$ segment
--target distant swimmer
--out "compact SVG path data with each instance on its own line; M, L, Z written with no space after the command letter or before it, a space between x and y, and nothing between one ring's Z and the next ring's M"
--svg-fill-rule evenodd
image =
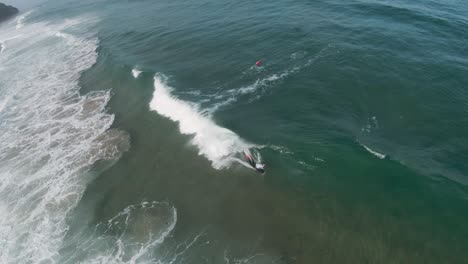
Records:
M263 62L259 60L258 61L257 60L255 64L257 67L261 67L263 63L261 63Z
M265 171L266 164L260 161L259 162L255 161L255 160L252 155L251 155L249 151L244 151L245 158L246 158L249 163L252 167L253 168L258 172L262 174L266 172Z

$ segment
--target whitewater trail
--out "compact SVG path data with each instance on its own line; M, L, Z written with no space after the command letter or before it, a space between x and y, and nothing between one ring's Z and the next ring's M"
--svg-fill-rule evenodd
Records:
M212 115L221 108L228 106L236 102L245 95L251 95L249 102L257 100L263 96L267 92L269 88L273 87L288 77L292 76L311 66L320 59L339 53L339 50L335 48L331 43L323 48L313 56L307 59L301 64L297 64L277 73L273 73L261 78L255 80L252 84L238 88L231 89L211 96L214 102L212 106L205 110L208 115ZM299 59L304 60L308 52L300 51L294 53L290 56L292 61L294 61ZM248 69L256 73L261 73L267 70L263 67L259 67L253 66Z
M19 16L18 17L16 20L16 29L20 29L24 26L25 20L33 11L32 9L31 11L29 11Z
M380 159L385 159L386 157L386 155L376 151L361 143L360 144L361 146L370 153L375 156L379 158Z

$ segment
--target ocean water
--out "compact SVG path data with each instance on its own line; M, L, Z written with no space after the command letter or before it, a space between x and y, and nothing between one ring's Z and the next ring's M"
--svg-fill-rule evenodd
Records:
M8 1L22 9L17 17L0 24L0 236L0 263L415 263L468 263L468 165L468 44L468 4L464 1L388 1L382 0L322 1L166 1L135 0L61 1ZM264 176L251 169L241 155L247 148L268 165Z

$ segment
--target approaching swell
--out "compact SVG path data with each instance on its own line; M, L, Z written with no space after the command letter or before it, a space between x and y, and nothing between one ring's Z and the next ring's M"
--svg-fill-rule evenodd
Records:
M162 75L157 74L154 78L154 92L152 101L150 103L150 108L160 114L178 123L181 134L192 135L191 143L198 148L199 154L204 156L211 161L214 168L219 169L227 167L235 160L234 156L251 146L230 130L219 126L212 120L201 112L198 105L178 99L171 94L172 89L166 83L166 78Z

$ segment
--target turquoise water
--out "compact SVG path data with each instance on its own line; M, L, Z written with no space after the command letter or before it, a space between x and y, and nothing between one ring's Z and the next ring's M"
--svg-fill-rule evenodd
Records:
M60 1L20 2L21 16L0 25L0 129L5 132L0 137L0 214L9 216L0 220L0 263L467 263L468 169L464 161L468 158L468 93L467 4L463 1L285 1L134 1ZM267 164L266 175L258 174L244 163L241 153L245 148L257 153ZM254 65L259 59L264 63L260 68Z

